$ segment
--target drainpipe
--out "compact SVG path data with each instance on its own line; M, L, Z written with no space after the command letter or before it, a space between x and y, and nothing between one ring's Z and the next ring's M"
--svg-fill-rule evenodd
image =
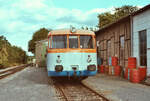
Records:
M131 14L130 17L130 23L131 33L130 31L131 37L131 56L133 56L134 49L133 48L133 18Z

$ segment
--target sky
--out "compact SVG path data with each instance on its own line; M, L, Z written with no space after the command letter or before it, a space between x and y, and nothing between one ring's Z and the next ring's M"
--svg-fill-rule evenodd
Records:
M94 27L98 25L98 20L97 15L107 11L113 12L114 7L120 7L124 5L131 5L141 7L145 6L149 4L150 4L150 0L0 0L0 35L2 35L6 37L9 42L13 45L19 46L20 47L26 51L27 51L28 51L28 41L32 39L32 36L34 32L44 27L48 29L55 29L70 28L70 24L71 25L77 28L86 27L86 26L90 27ZM26 52L29 54L27 55L32 55L30 52Z

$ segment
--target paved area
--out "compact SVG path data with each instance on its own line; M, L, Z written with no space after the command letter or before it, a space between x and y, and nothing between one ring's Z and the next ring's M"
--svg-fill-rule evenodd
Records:
M88 77L88 78L82 81L85 84L98 92L102 94L109 99L113 101L150 101L150 86L146 86L141 84L137 84L131 83L128 81L120 77L106 75L104 74L97 74L97 75L92 77Z
M146 84L150 85L150 77L148 77L145 81Z
M22 71L17 73L12 76L10 76L4 79L0 80L0 101L57 101L56 94L55 95L55 90L51 84L49 83L50 81L48 77L47 78L46 70L45 70L42 68L36 69L38 68L32 67L28 67L30 68L27 68Z

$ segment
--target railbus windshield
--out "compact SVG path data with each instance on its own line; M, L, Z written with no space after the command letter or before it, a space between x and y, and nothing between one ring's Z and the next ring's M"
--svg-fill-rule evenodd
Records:
M52 35L54 36L50 36L49 39L49 48L54 49L60 49L69 48L74 49L78 48L83 49L93 49L95 48L94 37L91 36L93 35L67 35L69 36L65 35Z
M52 36L52 42L51 40L52 44L51 42L51 48L59 49L66 48L67 48L67 36L65 35L56 35Z
M94 43L92 37L93 36L87 35L81 35L80 38L80 48L87 49L91 49L92 48L93 50L94 46Z
M69 36L69 48L78 48L78 36Z

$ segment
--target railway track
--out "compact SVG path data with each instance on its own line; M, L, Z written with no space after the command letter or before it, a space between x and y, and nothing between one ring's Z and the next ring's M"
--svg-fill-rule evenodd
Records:
M9 70L9 68L5 70L1 70L0 73L0 79L2 79L17 72L22 70L31 64L27 64L25 65L17 66L13 68L10 68Z
M57 95L58 99L62 101L110 101L98 93L84 85L81 82L77 81L70 81L63 79L53 79L55 90L56 88L56 93L60 95Z

